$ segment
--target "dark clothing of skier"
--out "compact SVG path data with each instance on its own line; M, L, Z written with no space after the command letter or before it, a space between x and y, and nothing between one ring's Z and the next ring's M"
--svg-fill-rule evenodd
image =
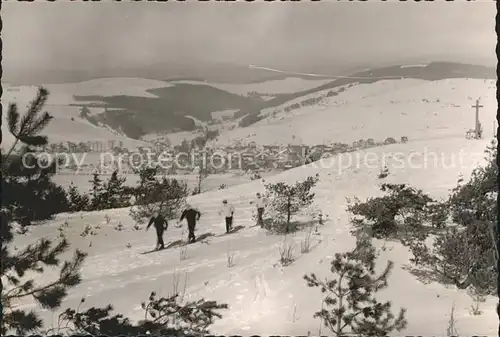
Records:
M233 218L232 216L228 217L225 217L226 231L226 233L229 233L232 228L232 224Z
M164 249L163 233L168 227L168 223L166 219L160 214L157 214L152 217L149 222L146 228L147 231L151 225L155 225L154 226L156 230L157 238L157 244L156 249Z
M180 221L184 219L186 219L188 227L189 234L188 235L188 242L195 242L196 240L194 232L195 231L196 223L200 218L202 214L198 211L190 207L187 207L183 212L181 216Z

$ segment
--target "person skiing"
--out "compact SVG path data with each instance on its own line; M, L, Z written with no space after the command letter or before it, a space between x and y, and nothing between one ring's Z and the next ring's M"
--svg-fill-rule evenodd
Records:
M262 229L264 225L263 216L265 208L265 200L261 195L260 193L256 193L256 200L249 203L251 204L255 203L257 210L257 225L261 225L260 226Z
M156 229L157 239L157 244L156 248L157 250L165 248L163 239L163 235L164 231L168 228L168 223L166 219L157 211L156 211L151 218L146 228L146 232L152 224L155 228Z
M223 205L222 209L219 213L219 215L224 215L225 219L226 229L226 234L228 234L232 228L234 211L235 211L234 207L232 205L228 204L227 200L223 200Z
M184 219L186 219L188 227L189 234L188 235L188 242L192 243L196 241L195 235L194 233L196 225L196 221L200 220L201 214L201 213L190 205L186 205L185 209L181 215L179 222L180 222Z

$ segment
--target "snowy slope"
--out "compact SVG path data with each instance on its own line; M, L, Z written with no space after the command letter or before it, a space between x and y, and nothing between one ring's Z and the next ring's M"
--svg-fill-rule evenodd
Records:
M72 83L50 84L42 84L50 93L48 104L67 105L82 102L76 101L73 96L90 96L94 95L101 96L112 96L121 95L156 98L157 96L147 92L147 90L173 86L166 82L141 78L102 78L87 81ZM13 86L3 82L4 93L2 98L8 101L25 102L29 102L35 97L37 90L37 86Z
M217 144L227 144L237 141L253 141L259 144L286 144L300 142L310 145L333 142L342 142L349 143L361 139L373 138L377 141L382 141L388 137L398 139L402 136L407 136L411 140L422 139L431 134L435 137L464 136L467 130L474 127L474 110L471 106L481 96L481 104L485 107L480 110L480 120L483 125L484 135L493 136L493 123L497 106L495 81L491 80L465 79L449 79L437 81L427 81L406 79L383 81L371 84L361 84L351 87L335 96L326 97L318 104L293 110L285 113L283 108L312 97L326 96L328 91L313 94L288 102L280 107L265 110L262 114L267 117L255 124L245 128L237 128L221 133L218 139ZM273 116L272 111L278 112Z
M43 111L49 112L54 118L47 128L45 134L49 136L50 142L54 143L71 141L75 142L100 141L105 142L109 140L122 141L125 147L132 149L138 146L145 146L145 142L134 140L108 128L96 126L79 117L80 107L68 105L75 103L72 95L111 95L119 92L131 94L135 92L138 95L154 84L145 85L142 89L139 84L133 90L125 85L121 86L109 79L101 79L73 84L49 85L45 86L49 91L50 95ZM3 118L2 129L3 134L2 147L6 147L12 144L13 138L7 131L6 112L10 103L17 103L20 114L24 114L29 104L36 96L38 88L34 86L27 86L15 87L7 86L4 90L2 97ZM89 108L91 114L101 113L104 108ZM113 94L112 88L116 88Z
M302 278L305 273L315 272L321 277L329 268L328 263L334 253L351 249L353 242L349 229L345 198L356 196L362 199L379 194L378 185L382 181L376 177L384 164L388 166L391 173L386 182L411 184L439 198L445 196L461 174L467 179L472 169L482 161L489 140L476 141L450 137L404 144L397 144L339 156L284 172L267 180L267 182L285 181L293 183L316 173L320 173L320 181L316 189L318 206L332 219L320 228L321 235L313 239L314 249L308 254L301 254L299 242L305 233L288 238L296 243L295 255L297 259L290 267L282 268L277 265L282 237L267 235L253 226L251 200L257 191L263 191L263 182L259 181L191 197L189 201L203 213L197 232L197 236L207 233L218 235L224 232L223 223L217 212L223 198L228 198L236 207L235 226L246 226L240 232L226 236L210 237L204 242L187 246L186 259L181 259L182 249L175 248L146 255L139 254L155 245L153 232L135 231L127 209L120 209L89 213L61 215L49 224L33 228L31 235L17 238L16 244L19 248L34 238L45 235L57 237L57 228L66 220L70 224L67 233L74 247L82 248L90 254L83 270L84 283L72 291L63 307L76 307L81 297L86 297L86 306L102 306L112 302L117 310L136 319L141 319L140 303L155 289L161 297L172 292L175 276L180 278L179 290L183 289L186 278L186 299L208 298L228 303L230 308L211 330L219 334L298 335L317 334L320 322L311 316L321 307L320 290L308 288ZM388 249L382 255L382 261L389 258L395 262L395 268L389 281L389 288L380 294L380 298L392 300L396 309L403 305L408 311L409 328L398 335L436 335L445 333L451 305L455 302L457 326L460 335L493 335L497 325L494 299L490 298L482 306L484 314L472 317L468 311L473 301L464 292L434 284L424 285L402 268L410 261L408 251L396 244L387 242ZM165 237L168 243L188 235L175 227L172 220ZM86 225L101 225L97 235L84 239L79 235ZM226 253L235 253L235 266L228 269ZM119 222L125 227L123 231L112 230ZM47 312L44 317L55 322L56 317ZM111 222L106 225L105 214L110 216ZM323 327L321 334L329 334Z

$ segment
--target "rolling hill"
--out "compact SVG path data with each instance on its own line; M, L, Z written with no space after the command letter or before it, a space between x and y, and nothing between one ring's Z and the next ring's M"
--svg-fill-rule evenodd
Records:
M366 69L346 76L339 76L336 80L318 87L286 95L282 95L274 99L267 101L260 106L260 109L275 107L283 104L294 99L320 91L359 83L366 84L374 83L382 80L393 79L418 79L430 81L435 81L444 79L455 78L492 79L496 79L496 71L494 67L448 62L431 62L424 65L397 65L379 68ZM261 111L251 110L241 110L235 115L241 117L250 114L259 114Z
M127 138L138 139L149 134L185 131L194 131L198 128L193 118L203 123L216 123L213 116L222 111L232 111L233 119L239 120L245 116L245 123L240 125L247 126L260 120L267 110L282 107L288 103L295 102L324 93L328 89L336 96L341 88L351 91L349 87L396 79L434 81L453 78L488 79L495 78L494 68L446 62L433 62L425 65L400 65L359 71L347 77L343 76L332 77L331 79L311 76L304 74L278 74L258 69L252 69L258 73L266 72L270 81L243 83L209 82L205 80L183 79L178 76L164 81L130 77L94 79L77 83L45 84L51 93L49 106L60 106L67 110L63 115L73 115L83 105L94 108L92 122L107 127L106 133L115 131ZM20 99L27 102L32 99L35 91L34 86L7 86L4 102ZM107 138L99 131L91 130L92 137Z
M474 127L474 109L471 107L480 96L483 107L480 111L480 119L486 136L492 136L497 105L496 98L496 86L494 80L456 78L432 81L412 79L394 80L381 80L371 84L357 84L348 88L344 87L323 90L295 99L277 107L262 110L259 121L247 127L223 131L216 140L211 143L215 145L225 145L239 141L244 143L252 141L258 144L305 144L312 145L336 142L351 143L358 140L371 138L377 141L383 141L388 137L398 138L405 136L412 140L425 139L430 133L434 137L445 137L449 136L464 137L467 130Z

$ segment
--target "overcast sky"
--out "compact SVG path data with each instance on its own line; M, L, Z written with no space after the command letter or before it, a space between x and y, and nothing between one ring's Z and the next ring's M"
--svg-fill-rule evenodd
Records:
M187 62L210 61L232 62L240 64L276 65L278 59L286 59L288 64L338 62L345 60L367 62L371 60L392 62L422 55L440 59L495 60L495 5L493 1L425 3L397 3L374 1L362 2L278 3L260 3L253 3L151 3L147 2L129 3L87 3L77 2L33 3L11 2L2 4L3 67L12 69L17 68L53 69L58 68L81 70L91 67L100 68L112 65L127 67L182 60Z

